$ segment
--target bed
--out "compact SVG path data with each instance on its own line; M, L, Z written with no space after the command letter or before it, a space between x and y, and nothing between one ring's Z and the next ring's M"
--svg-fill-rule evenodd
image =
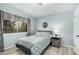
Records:
M48 47L51 42L51 37L52 31L39 31L34 35L30 36L21 38L17 40L16 47L20 49L26 53L26 54L33 55L38 55L43 54L44 51L47 47L47 45Z

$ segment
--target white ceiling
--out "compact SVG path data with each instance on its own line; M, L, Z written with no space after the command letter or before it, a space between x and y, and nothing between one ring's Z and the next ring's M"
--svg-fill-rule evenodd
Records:
M69 3L49 3L45 5L41 6L38 5L34 3L11 3L7 5L10 5L22 11L23 12L30 14L31 16L38 17L44 16L57 13L60 12L71 10L75 9L75 8L77 4Z

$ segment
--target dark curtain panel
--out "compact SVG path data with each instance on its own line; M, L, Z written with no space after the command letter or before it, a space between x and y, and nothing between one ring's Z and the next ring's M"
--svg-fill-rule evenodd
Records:
M3 21L3 13L0 9L0 52L3 52L4 50L4 45L3 34L3 24L2 26L3 22L2 19Z
M30 36L31 34L31 23L30 19L28 19L27 30L27 36Z

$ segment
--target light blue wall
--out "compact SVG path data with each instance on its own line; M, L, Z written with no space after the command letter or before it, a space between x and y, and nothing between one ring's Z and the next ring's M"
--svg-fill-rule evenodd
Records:
M53 31L54 29L54 27L61 27L58 29L60 34L62 38L62 45L65 46L73 47L74 45L73 40L74 40L73 36L74 38L74 29L73 31L74 27L73 15L73 11L67 11L63 12L52 15L45 16L37 19L37 30L50 30ZM48 22L48 27L45 29L42 27L42 23L44 22Z
M4 4L0 4L0 10L2 10L9 13L20 16L27 18L30 18L31 22L31 28L30 26L31 31L30 29L31 34L34 34L35 30L34 31L35 27L34 29L35 24L34 26L35 22L34 20L36 19L32 17L32 16L25 13L9 5ZM18 38L19 39L21 37L26 37L27 32L20 32L22 33L18 32L20 33L11 33L3 34L4 42L4 48L7 49L12 47L16 45L15 44Z

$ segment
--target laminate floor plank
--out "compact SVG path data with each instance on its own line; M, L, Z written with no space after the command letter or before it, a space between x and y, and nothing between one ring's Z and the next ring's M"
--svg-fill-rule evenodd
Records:
M64 47L56 48L58 47L49 46L45 51L43 54L44 55L76 55L73 50L73 48ZM11 48L1 53L0 54L1 55L28 55L26 54L19 49L15 48Z

